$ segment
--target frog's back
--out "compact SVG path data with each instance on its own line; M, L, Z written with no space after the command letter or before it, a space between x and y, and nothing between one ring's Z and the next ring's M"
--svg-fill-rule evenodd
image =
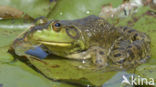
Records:
M92 15L85 18L76 20L69 21L71 20L67 21L62 21L60 22L64 24L62 25L68 26L73 25L77 27L79 30L80 28L80 30L90 43L90 45L95 45L93 44L100 45L107 48L107 47L111 47L110 46L114 41L116 39L120 36L121 36L121 33L117 31L117 30L114 26L110 24L104 19L100 17L94 16L96 15Z
M114 63L115 64L129 67L130 64L135 65L139 64L143 62L150 57L150 39L147 35L143 33L127 27L123 27L117 28L112 25L109 24L105 19L95 16L92 15L82 19L65 22L68 25L73 25L80 29L83 34L88 38L89 38L88 42L90 43L90 47L95 46L97 46L101 48L107 49L108 53L107 52L108 58L108 59ZM63 20L62 22L64 22Z

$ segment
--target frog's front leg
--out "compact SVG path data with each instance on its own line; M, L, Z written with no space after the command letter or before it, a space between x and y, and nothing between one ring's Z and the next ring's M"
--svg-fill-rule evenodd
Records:
M95 46L93 47L92 47L85 51L77 53L72 54L65 56L68 58L76 59L80 59L84 60L87 59L91 59L93 64L95 64L95 65L100 67L101 66L106 66L107 64L107 53L105 49L100 47Z

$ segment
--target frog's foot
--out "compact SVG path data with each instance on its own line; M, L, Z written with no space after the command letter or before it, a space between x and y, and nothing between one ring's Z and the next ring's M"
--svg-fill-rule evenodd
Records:
M132 67L142 63L146 61L150 56L150 41L149 37L145 34L140 32L138 32L132 29L126 28L123 29L126 35L124 36L128 37L128 40L122 40L116 41L111 50L109 54L109 59L111 59L111 60L114 64L119 65L122 67L123 65L123 67L132 66Z
M135 65L136 61L137 59L138 61L137 56L137 52L136 54L137 48L136 50L135 46L132 46L131 43L128 47L128 45L125 47L113 48L110 54L109 55L109 59L112 61L113 65L118 66L116 67L122 68L127 66L131 66Z
M131 49L133 53L134 51L135 57L136 57L140 59L140 62L144 60L144 61L149 58L151 54L150 52L151 48L150 50L151 46L150 48L151 41L149 36L144 33L140 32L130 28L126 27L124 27L123 30L124 33L125 31L126 36L130 38L128 39L131 40L131 45L128 46L127 50L130 50Z
M93 64L94 64L99 67L104 67L108 65L107 62L108 62L107 59L107 54L106 50L100 47L94 47L90 49L93 49L89 51L91 51L90 54L91 52L91 56Z

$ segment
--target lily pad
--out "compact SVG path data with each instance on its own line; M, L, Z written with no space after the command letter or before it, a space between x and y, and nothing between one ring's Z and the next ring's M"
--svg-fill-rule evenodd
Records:
M36 72L32 69L23 63L19 61L15 61L17 62L8 63L4 63L0 62L0 84L4 86L2 87L63 87L61 86L66 87L73 87L75 86L71 85L64 83L61 84L57 82L53 82L47 79L43 76L40 74Z
M31 17L34 18L42 16L47 16L48 14L54 6L55 6L56 2L55 0L1 0L1 1L0 5L3 6L7 6L15 8L21 11L22 11L27 14Z
M52 3L48 0L30 0L19 0L2 0L0 4L1 5L9 6L12 7L17 8L22 11L30 15L31 17L35 18L41 16L46 16L50 19L75 19L84 17L88 15L98 15L100 12L102 5L110 3L112 3L114 7L117 6L122 3L122 0L116 1L118 0L85 0L87 1L81 0L58 0L55 7L55 2L52 2ZM4 86L9 87L22 87L26 86L33 87L52 87L50 86L64 87L66 86L69 87L73 85L69 85L61 83L61 84L50 81L52 80L47 79L40 74L36 72L32 69L19 61L12 62L13 58L10 54L7 53L7 48L8 50L9 46L18 34L24 31L19 29L24 29L29 26L26 26L21 28L17 27L14 23L15 27L14 28L2 27L0 29L0 40L3 42L0 42L0 53L2 53L0 59L1 63L0 64L1 65L0 70L1 70L0 75L4 77L7 73L8 77L6 79L1 78L0 81ZM86 84L84 85L90 84L97 85L97 86L101 85L114 77L117 72L108 72L96 71L85 69L80 69L74 66L69 60L61 58L59 58L51 57L47 59L42 61L43 62L33 59L29 59L31 63L47 77L51 79L60 80L68 82L72 82L74 83L78 82L78 84ZM110 23L117 23L116 26L124 25L125 26L129 26L139 30L140 31L146 32L151 38L152 44L152 56L149 62L148 62L144 65L138 67L138 70L136 74L144 75L147 77L151 77L155 74L155 70L152 71L153 73L149 73L151 69L155 69L156 59L155 48L156 50L156 38L155 40L156 31L155 33L156 27L156 22L155 17L144 14L151 8L142 8L141 10L140 8L138 13L127 18L115 20L115 19L112 20L111 18ZM19 76L23 76L24 80L19 77ZM146 72L150 74L149 75L145 75ZM71 61L76 64L78 63L76 62ZM145 68L148 68L148 69L144 71ZM11 23L12 26L12 24L13 23L9 22L7 24ZM12 79L14 78L18 79L16 80ZM41 82L41 85L37 84Z
M67 20L76 19L88 16L89 15L98 15L102 7L102 5L110 3L112 3L112 4L114 7L117 6L122 3L122 0L117 0L119 1L115 0L84 0L86 1L82 0L62 0L58 1L55 7L55 8L52 9L48 16L49 19L54 19Z
M78 83L82 85L95 85L99 86L103 84L106 81L110 79L112 79L110 78L116 74L115 70L113 73L113 71L104 73L103 71L99 71L88 69L84 68L86 69L79 68L73 64L72 64L73 62L66 59L60 58L61 57L56 58L55 56L55 58L51 56L50 58L40 61L32 58L29 58L29 60L31 63L32 64L42 73L49 78L59 80L70 81L74 83ZM74 62L75 64L78 62ZM85 82L82 80L86 80Z

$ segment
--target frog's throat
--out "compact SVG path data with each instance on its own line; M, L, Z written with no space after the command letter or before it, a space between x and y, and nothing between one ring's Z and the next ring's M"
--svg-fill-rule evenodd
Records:
M52 42L40 41L41 44L45 45L54 46L67 47L73 45L71 43L67 42Z

